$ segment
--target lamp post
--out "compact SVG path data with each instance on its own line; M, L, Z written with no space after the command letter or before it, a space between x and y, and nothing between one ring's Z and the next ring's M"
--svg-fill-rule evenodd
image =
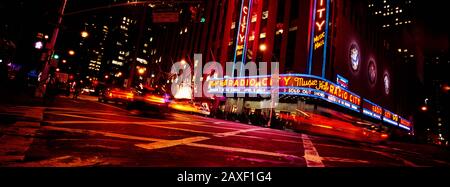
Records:
M59 28L62 22L62 20L67 2L67 0L63 0L63 2L58 12L58 20L53 32L50 42L46 44L47 51L45 63L44 68L41 75L41 79L37 89L36 88L35 96L38 97L43 97L45 90L46 81L49 75L49 71L52 66L54 66L55 65L51 63L54 52L54 49L58 35L59 31Z

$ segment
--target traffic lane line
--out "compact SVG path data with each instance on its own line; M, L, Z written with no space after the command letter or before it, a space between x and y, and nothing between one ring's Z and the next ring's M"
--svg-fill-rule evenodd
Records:
M211 145L200 143L188 143L191 142L204 141L205 137L197 137L189 139L185 139L174 143L179 143L176 145L185 145L195 147L205 148L230 152L246 153L260 155L278 157L289 159L299 159L303 160L303 158L293 155L260 150L250 149L231 147L225 146ZM156 138L152 138L136 136L123 134L93 130L80 129L59 127L48 126L44 126L43 129L48 130L52 130L68 132L77 133L82 133L87 134L92 136L97 135L102 135L108 137L125 139L134 140L156 142L162 142L163 145L171 140L162 139ZM138 144L142 148L146 149L145 144Z
M385 152L394 152L402 156L415 161L416 162L422 162L428 164L435 165L437 162L438 166L446 165L449 166L450 162L437 159L433 157L433 154L422 152L424 153L421 153L403 149L385 146L377 145L375 146L371 146L371 148L376 149L374 150L379 149ZM413 146L415 145L410 145Z
M314 146L314 145L311 140L310 140L308 135L304 134L301 135L301 136L303 140L304 157L306 161L307 165L307 167L325 167L325 166L322 161L323 159L319 154Z
M98 123L86 123L82 122L74 123L51 123L43 124L43 126L52 126L70 128L74 128L90 130L106 131L116 133L122 133L134 135L139 136L150 136L159 138L164 139L178 139L190 137L195 136L202 136L214 134L211 132L203 132L184 129L173 128L169 127L165 128L160 128L165 126L156 125L134 124L132 123L99 121Z
M94 112L90 112L72 111L66 111L62 112L56 112L59 113L70 114L75 115L79 115L87 117L96 117L101 116L102 119L106 119L118 121L130 120L137 121L150 121L148 120L157 121L167 121L165 120L156 118L146 117L139 117L131 115L127 114L129 113L124 114L116 113Z
M87 119L76 117L72 117L61 115L50 113L45 113L44 121L92 121L92 119ZM98 121L98 119L96 119L94 120Z
M240 135L234 136L235 135L227 137L213 137L210 139L203 141L200 143L205 144L218 146L231 147L254 150L254 149L262 151L272 152L276 153L292 155L303 155L303 148L301 142L293 143L286 143L275 141L268 139L258 139L243 137L238 136Z
M78 133L85 134L93 136L98 135L102 135L106 137L118 138L123 139L131 140L146 141L154 142L161 141L167 141L164 139L162 139L150 137L146 137L130 135L118 133L101 131L97 130L85 129L69 128L63 127L47 126L43 126L42 129L45 130L64 131L62 132Z
M295 155L294 155L279 153L267 151L263 151L259 150L242 148L234 147L222 146L218 145L214 145L199 143L188 143L184 145L186 145L196 147L211 149L224 151L227 152L231 152L248 153L252 154L269 156L286 158L299 159L301 159L302 158Z
M370 157L370 163L376 166L384 165L389 166L400 166L417 167L417 165L407 160L402 158L385 152L373 150L368 147L361 147L363 146L354 147L335 145L330 144L316 143L316 147L320 150L322 154L330 155L335 156L339 156L349 158L354 157L351 159L358 159L360 158L366 160ZM345 149L350 151L341 151ZM327 148L333 148L331 149L325 149Z
M257 131L266 129L262 128L258 128L260 127L255 128L238 130L233 129L233 131L226 130L214 128L215 127L201 125L201 127L197 127L193 124L189 122L168 121L166 122L151 122L119 121L46 121L46 123L56 125L85 125L100 124L100 125L104 124L121 125L125 126L128 125L135 125L148 127L166 129L186 132L203 134L217 136L224 136L224 137L228 136L241 134L241 133Z
M273 129L264 128L262 127L258 127L263 129L265 130L249 132L242 133L242 135L255 136L263 137L268 138L281 140L292 141L301 141L302 139L301 134L297 134L293 135L289 133L289 134L277 131L273 131Z
M176 140L172 140L160 141L152 143L146 144L135 144L135 146L146 149L150 150L153 149L158 149L170 147L196 142L206 140L210 138L198 136L196 137L192 137Z
M211 139L209 138L211 137L203 137L200 136L196 137L191 137L178 140L174 140L157 142L148 144L137 144L136 146L147 149L154 149L165 148L179 145L184 144L202 141ZM213 136L218 137L226 137L236 135L242 132L252 131L256 130L260 130L258 129L245 129L247 130L242 130L226 132L222 133L214 133Z
M47 118L45 119L49 120L58 121L56 120L65 121L73 121L77 119L97 120L110 121L125 121L127 120L137 122L148 122L149 120L153 121L164 122L164 120L158 120L149 118L143 119L137 119L140 121L136 121L136 118L132 118L123 116L122 118L104 117L107 115L98 115L89 113L71 112L73 113L61 112L48 112L46 113L45 113ZM57 117L54 116L59 116Z
M153 122L139 122L117 121L46 121L47 123L55 125L75 124L82 124L87 125L92 124L106 124L135 125L148 126L150 127L168 129L188 132L199 133L207 134L220 137L221 136L232 136L263 140L267 140L268 139L272 141L283 143L291 143L296 144L301 143L301 140L283 139L273 139L267 136L259 136L245 135L245 133L266 130L268 129L258 127L254 128L240 130L236 129L226 128L224 129L230 129L234 131L216 130L219 129L223 129L222 127L218 127L205 125L199 125L193 124L189 122L179 122L175 121L161 122L157 121ZM204 131L208 129L203 128L197 129L192 129L192 126L209 127L209 131Z

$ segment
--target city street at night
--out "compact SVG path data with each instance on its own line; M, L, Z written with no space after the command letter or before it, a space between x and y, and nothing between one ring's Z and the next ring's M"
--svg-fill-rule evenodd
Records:
M274 166L295 167L338 167L403 166L412 167L435 166L449 166L450 162L449 151L441 151L438 147L390 142L385 145L359 143L340 139L271 129L182 113L169 113L164 116L152 117L156 114L149 113L144 115L125 110L122 105L98 103L95 97L83 96L79 101L64 97L57 98L56 103L48 107L30 106L1 106L0 111L1 118L0 135L0 165L8 167L48 167L115 166L202 167L270 167Z
M336 182L333 178L361 185L382 182L384 186L394 180L404 183L416 179L426 179L428 187L437 179L448 179L450 164L450 86L449 29L446 25L449 6L417 0L104 0L86 1L64 0L1 0L0 5L0 178L26 182L63 180L57 185L94 180L105 182L125 181L126 186L134 186L129 182L162 183L165 187L174 184L277 184L283 181L300 185L309 180L315 182Z

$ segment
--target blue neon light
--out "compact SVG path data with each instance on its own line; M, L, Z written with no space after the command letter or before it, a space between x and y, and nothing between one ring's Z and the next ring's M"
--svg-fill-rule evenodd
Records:
M309 54L308 67L308 74L312 74L312 60L314 39L315 25L314 26L315 22L316 8L317 0L314 0L313 17L312 24L313 24L311 32L311 41Z
M381 116L371 111L364 108L363 109L363 114L367 115L368 116L376 119L381 120Z
M328 31L329 25L328 27L329 19L329 8L330 0L327 0L327 5L326 12L327 10L326 17L327 15L326 20L325 37L323 53L323 60L322 73L322 77L325 78L325 73L326 61L326 57L327 51L326 53L327 47Z
M356 94L339 85L337 85L321 77L313 75L307 74L280 74L279 77L294 76L301 77L316 78L334 85L347 92L356 96L358 96L359 99L360 97ZM264 78L271 77L271 75L259 75L255 76L249 76L233 77L225 79L226 78L216 78L210 80L220 80L237 79L255 78Z
M237 49L239 42L238 43L239 39L239 34L240 28L242 17L242 11L244 3L245 0L242 0L241 5L240 11L239 22L238 28L236 33L237 37L236 35L236 41L234 55L234 61L232 71L232 77L234 77L234 72L235 66L237 55Z
M398 126L409 131L410 130L412 129L408 127L401 124L398 125Z
M244 45L242 55L242 64L240 70L240 75L243 75L243 66L245 63L247 51L247 38L250 25L250 22L252 18L251 11L252 5L252 1L254 0L249 0L248 11L248 16L246 26L246 30L244 40Z
M311 94L301 92L297 93L285 92L279 92L280 95L291 95L308 97L312 98L321 99L352 110L357 112L361 112L359 109L362 107L342 99L337 96L332 95L326 92L312 88L305 87L287 86L283 86L278 89L297 89L303 91L311 91L315 93ZM362 108L362 112L363 114L376 119L381 120L390 124L409 130L412 129L390 119L366 109ZM289 76L293 76L311 78L315 78L320 80L325 81L336 86L345 91L361 99L361 97L354 93L321 77L313 75L307 74L280 74L280 77ZM267 86L265 87L238 87L216 86L217 90L221 88L224 91L208 91L209 93L216 94L223 94L227 92L223 88L231 88L236 90L243 89L257 89L262 90L266 89L269 90L272 88ZM237 91L232 94L259 94L261 95L266 94L270 94L270 91L265 92L263 91L256 91L258 92L251 91L245 92L247 91ZM235 79L258 78L266 78L272 75L258 75L256 76L249 76L235 77L229 80ZM366 102L372 105L382 108L384 112L388 112L392 114L392 115L396 115L388 110L364 98L363 97L363 102ZM227 80L224 78L214 78L210 80ZM334 97L335 101L328 98L329 97ZM407 121L403 118L397 115L400 119ZM343 103L348 105L341 104Z

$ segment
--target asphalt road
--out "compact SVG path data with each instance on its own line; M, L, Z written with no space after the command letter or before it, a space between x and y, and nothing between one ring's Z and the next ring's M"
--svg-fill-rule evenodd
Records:
M163 116L152 113L144 115L125 110L121 105L98 103L91 97L83 97L78 100L58 98L54 104L45 107L4 105L0 106L0 167L74 167L87 166L106 167L110 166L179 167L221 167L225 166L238 167L355 167L388 166L410 167L433 166L450 166L450 153L437 147L391 142L386 145L364 144L338 139L265 128L193 115L177 113L170 113Z

